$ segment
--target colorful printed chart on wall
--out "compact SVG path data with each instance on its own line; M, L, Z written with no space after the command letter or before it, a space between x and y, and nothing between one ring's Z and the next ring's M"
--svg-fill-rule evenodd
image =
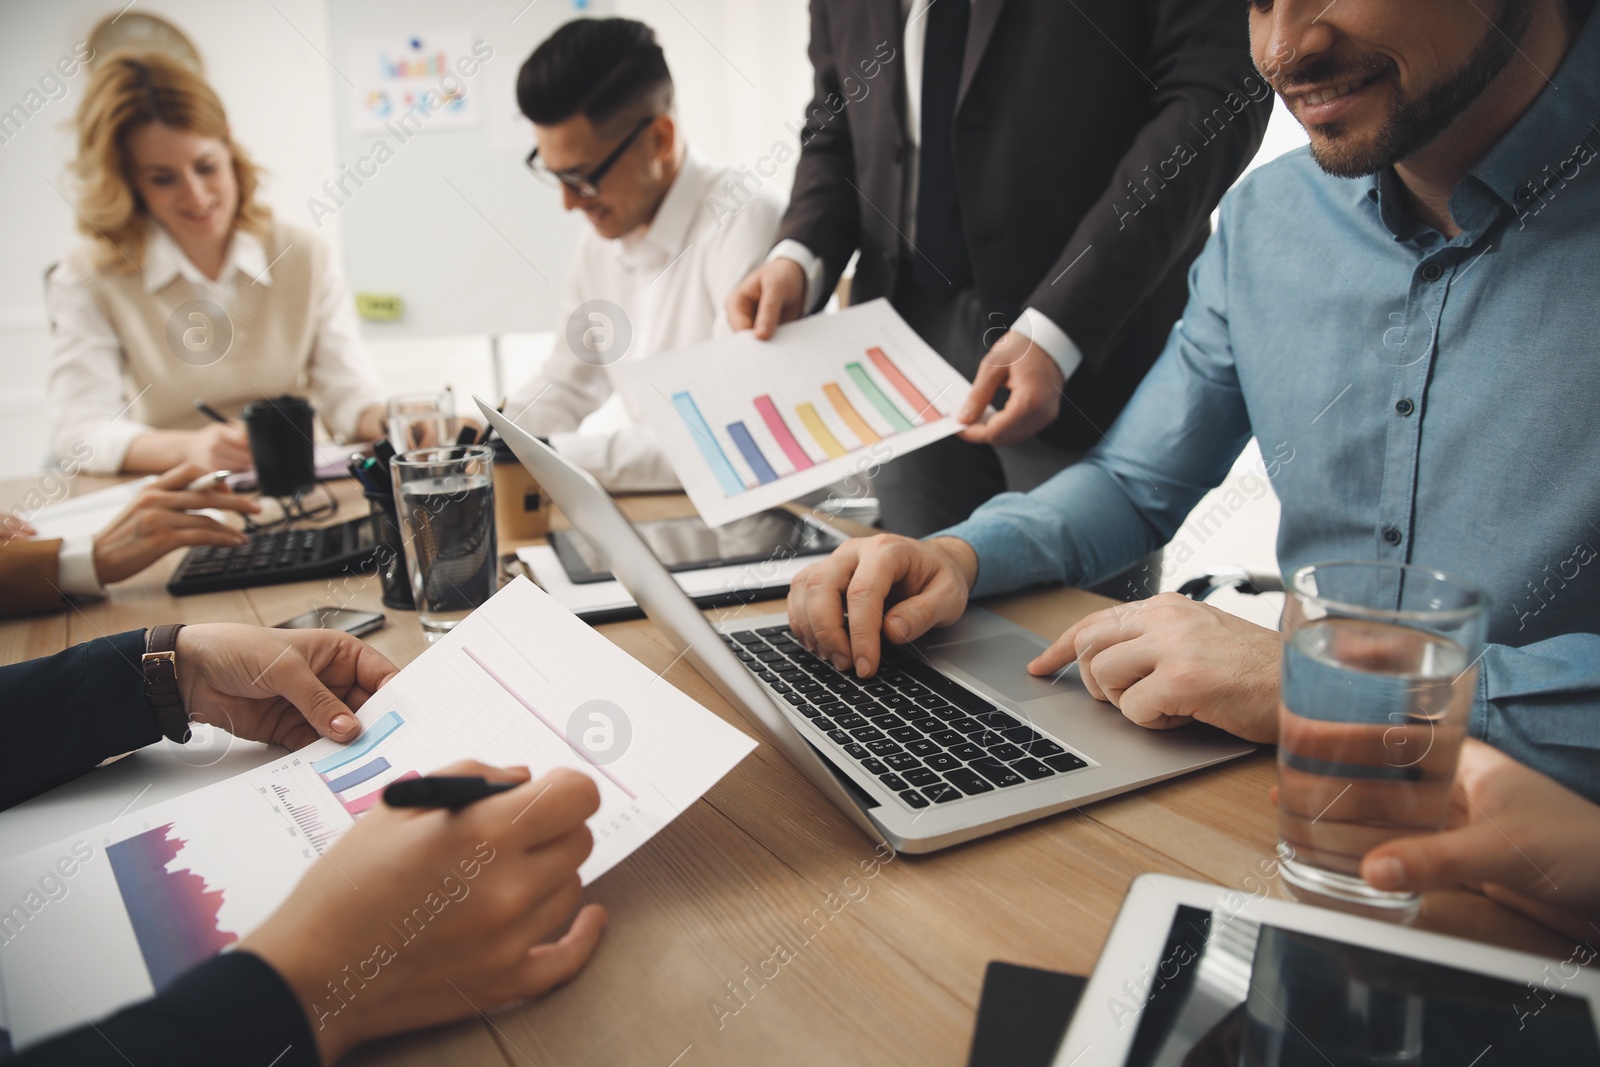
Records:
M480 94L472 91L474 75L493 52L468 29L419 28L413 32L370 37L347 49L343 62L353 82L351 128L355 132L385 134L389 154L420 131L444 129L458 129L479 126L482 115ZM373 167L387 159L374 144Z
M833 314L810 317L780 328L773 339L761 343L748 332L609 368L611 378L634 417L651 427L690 498L708 525L720 526L841 481L854 485L889 460L960 431L954 416L970 391L970 383L925 343L883 299Z

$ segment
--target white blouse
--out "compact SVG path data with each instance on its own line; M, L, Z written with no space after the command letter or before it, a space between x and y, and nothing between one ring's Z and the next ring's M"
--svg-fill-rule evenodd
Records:
M92 473L118 473L130 444L136 437L159 428L133 421L125 415L134 400L124 372L121 340L86 286L67 268L51 270L47 284L47 306L53 329L46 399L52 420L51 451L57 455L68 455L81 440L93 451L83 468ZM362 410L383 400L383 389L370 353L359 331L355 310L342 272L331 256L313 298L317 325L310 365L323 420L342 439L353 438ZM215 282L198 269L160 225L152 221L142 269L146 292L155 292L179 274L206 298L224 309L231 309L241 276L258 284L271 285L271 267L259 238L236 229L221 276Z

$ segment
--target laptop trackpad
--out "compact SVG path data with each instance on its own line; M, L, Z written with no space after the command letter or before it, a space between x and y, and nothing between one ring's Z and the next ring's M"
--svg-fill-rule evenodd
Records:
M999 634L988 637L936 646L928 650L936 657L979 680L1009 699L1020 702L1062 694L1066 685L1075 690L1079 684L1074 677L1053 685L1048 677L1035 677L1027 673L1027 664L1044 650L1038 644L1019 634Z

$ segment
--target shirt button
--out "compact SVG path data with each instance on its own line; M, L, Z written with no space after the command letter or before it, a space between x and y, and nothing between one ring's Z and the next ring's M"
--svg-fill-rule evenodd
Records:
M1395 403L1395 409L1396 413L1403 417L1408 417L1414 413L1415 407L1413 401L1408 398L1402 398Z
M1396 546L1400 544L1403 539L1401 531L1396 526L1388 526L1383 529L1381 536L1385 543L1391 546Z
M1425 281L1430 282L1436 282L1442 276L1443 270L1437 263L1428 263L1422 270L1422 276Z
M1534 186L1530 183L1524 183L1515 190L1515 199L1520 203L1526 203L1534 199L1535 195Z

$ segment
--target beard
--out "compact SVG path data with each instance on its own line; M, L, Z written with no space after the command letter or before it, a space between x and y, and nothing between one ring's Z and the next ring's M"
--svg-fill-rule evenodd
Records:
M1323 171L1338 178L1367 177L1407 159L1431 143L1477 101L1517 54L1532 21L1532 0L1505 0L1499 15L1473 53L1453 74L1415 96L1408 96L1398 84L1398 68L1388 57L1376 56L1354 61L1319 60L1296 72L1291 81L1275 87L1280 91L1300 85L1352 82L1387 78L1390 82L1388 113L1376 134L1359 141L1343 123L1318 124L1309 129L1322 137L1311 141L1312 157Z

